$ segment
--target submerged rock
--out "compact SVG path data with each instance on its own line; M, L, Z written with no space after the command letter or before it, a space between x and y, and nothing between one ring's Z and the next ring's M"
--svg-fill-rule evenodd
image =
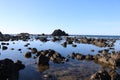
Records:
M11 48L11 50L14 50L14 48Z

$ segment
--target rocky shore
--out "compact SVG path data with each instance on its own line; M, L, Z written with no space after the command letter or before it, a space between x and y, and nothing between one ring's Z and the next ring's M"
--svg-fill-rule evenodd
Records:
M65 32L59 29L57 30L55 30L50 36L51 38L49 39L45 34L33 37L31 37L31 34L27 33L21 33L16 35L2 34L0 31L0 41L1 41L0 45L0 49L3 50L7 50L9 45L11 45L6 41L19 41L17 40L25 41L24 47L28 49L29 50L24 53L24 57L28 59L31 58L36 59L36 63L40 72L44 72L47 69L49 69L49 63L52 62L56 64L65 64L71 60L72 59L76 59L79 61L91 61L97 63L95 64L106 65L107 67L107 69L98 70L96 73L90 75L89 80L120 80L120 75L116 70L120 65L120 51L115 51L114 46L117 39L101 38L83 37L75 37L67 36L69 35ZM74 48L78 46L80 44L88 44L93 45L100 48L104 48L103 49L98 51L98 53L94 54L95 55L89 54L86 55L79 52L75 53L76 52L71 53L71 55L65 56L52 49L48 49L38 50L37 48L33 47L29 47L31 44L28 42L26 42L30 40L38 40L44 43L45 43L48 41L49 41L55 42L64 41L61 45L66 48L68 45L74 47ZM20 70L25 68L25 64L24 66L21 61L14 62L10 59L3 59L5 60L0 60L0 80L18 80L19 74L19 70ZM51 75L47 75L46 74L42 76L45 78L49 78L53 79L53 76L54 78L54 80L58 80L56 79L58 78ZM20 48L19 47L18 51L22 52L22 49ZM93 50L92 48L91 52L95 52L94 48ZM10 48L11 50L15 50L15 48ZM66 79L60 78L63 80L65 80ZM77 80L75 77L74 80ZM70 78L66 78L68 79L70 80ZM14 42L12 43L15 44Z

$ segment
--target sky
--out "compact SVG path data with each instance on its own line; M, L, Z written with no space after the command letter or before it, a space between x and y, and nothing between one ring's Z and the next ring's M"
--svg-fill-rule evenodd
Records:
M50 34L56 29L60 29L70 34L89 35L120 35L120 0L0 0L0 31L5 34L15 34L23 32L27 32L33 34L42 34L40 33Z

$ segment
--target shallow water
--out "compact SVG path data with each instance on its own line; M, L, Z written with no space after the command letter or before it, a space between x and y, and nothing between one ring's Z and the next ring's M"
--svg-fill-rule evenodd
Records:
M37 60L38 59L33 59L34 54L33 53L32 58L25 58L24 56L25 52L30 51L26 48L30 47L32 48L36 48L39 50L37 51L51 49L55 50L55 51L60 53L61 55L67 57L65 56L70 55L73 53L71 52L81 53L86 55L87 54L93 54L91 55L97 54L99 50L105 49L109 47L101 48L91 44L80 44L74 43L78 46L76 47L72 47L72 45L67 45L67 47L63 47L61 44L65 41L64 40L53 42L51 40L46 42L42 42L39 40L34 40L24 41L18 40L20 41L10 41L6 42L9 43L8 48L7 50L1 50L0 48L0 60L3 59L7 58L11 59L15 61L17 60L21 60L26 67L24 68L26 69L21 70L19 76L19 80L52 80L50 79L44 79L43 76L45 74L49 74L53 76L53 78L51 79L56 80L88 80L91 74L95 73L97 71L103 67L99 64L97 64L92 61L84 61L86 60L81 61L74 59L70 59L69 62L67 62L63 64L56 64L50 61L48 65L44 66L39 66L36 64ZM115 44L114 45L115 51L120 51L120 40L117 40ZM31 44L27 47L24 47L24 46L26 43L30 43ZM18 51L18 49L23 49L20 51ZM93 52L91 52L91 50L96 50ZM11 48L14 48L14 50L11 50ZM1 41L0 43L2 43Z

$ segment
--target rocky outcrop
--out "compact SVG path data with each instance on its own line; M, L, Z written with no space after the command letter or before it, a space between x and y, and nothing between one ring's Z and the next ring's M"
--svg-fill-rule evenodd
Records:
M55 30L54 30L52 34L52 36L68 36L68 34L63 31L59 29Z
M97 58L99 59L95 59L99 62L101 62L108 65L109 66L114 66L112 67L120 66L120 52L112 53L114 52L108 53L108 50L106 53L106 50L102 50L101 54L102 52L102 55ZM97 57L97 56L96 55L96 57Z
M0 80L18 80L19 74L19 70L26 68L25 67L22 63L22 62L18 60L18 61L14 63L11 59L3 59L5 60L0 60Z

